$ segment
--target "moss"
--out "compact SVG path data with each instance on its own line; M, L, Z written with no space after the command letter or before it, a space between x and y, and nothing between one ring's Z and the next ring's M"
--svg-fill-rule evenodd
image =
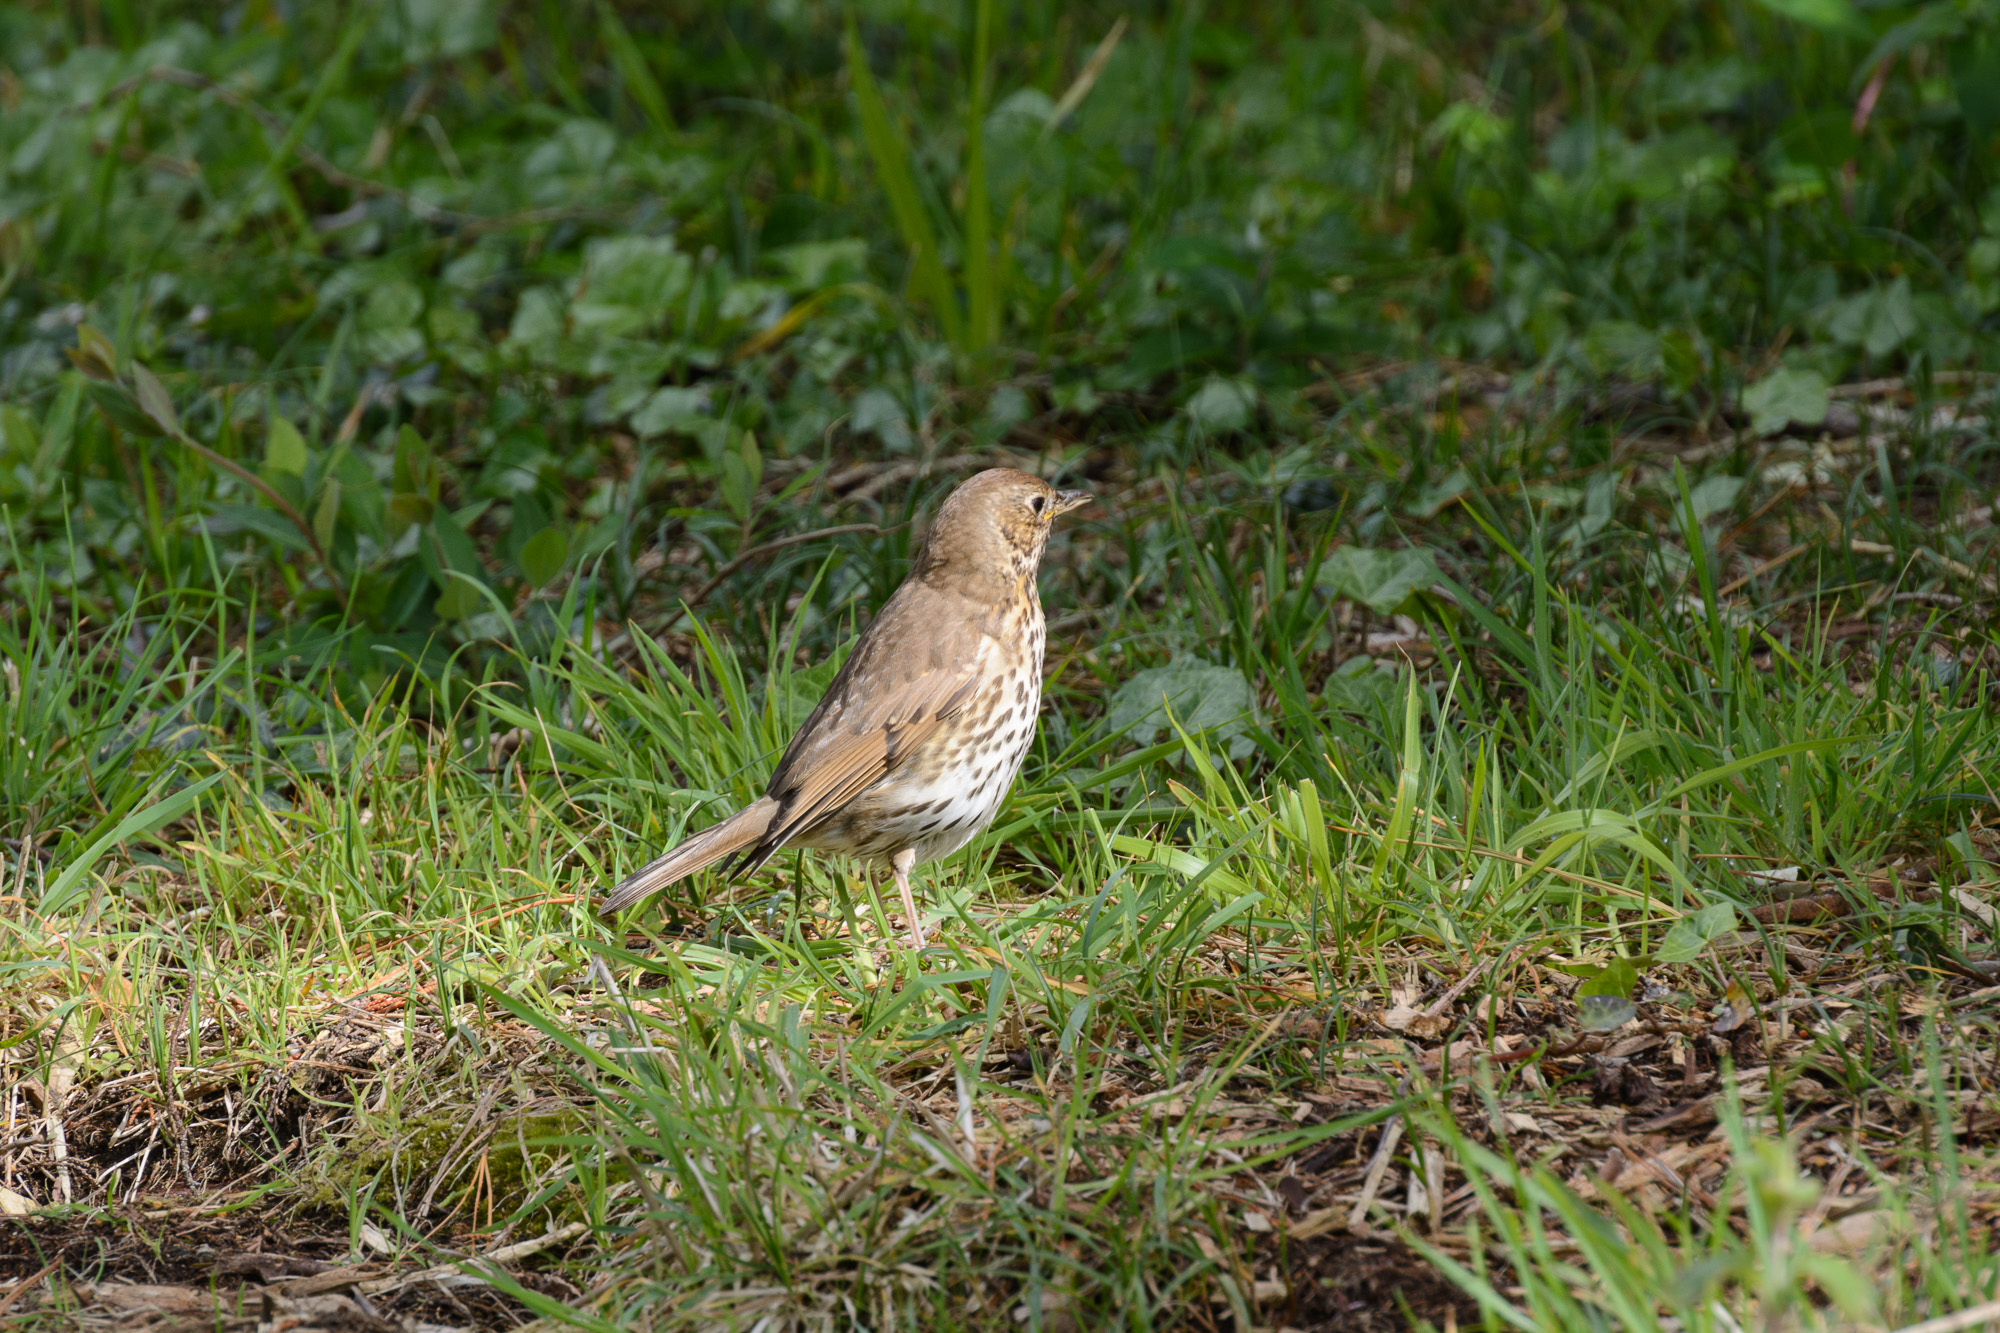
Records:
M547 1141L589 1133L591 1127L582 1115L570 1111L519 1117L501 1116L472 1136L465 1136L465 1118L439 1112L392 1124L365 1127L321 1156L305 1198L314 1206L343 1210L355 1195L373 1188L377 1199L394 1194L392 1171L413 1204L421 1201L439 1167L446 1166L450 1175L432 1193L431 1209L445 1215L462 1206L475 1209L479 1219L502 1220L548 1183L550 1165L565 1149ZM553 1212L581 1215L581 1197L572 1188L558 1195L547 1204Z

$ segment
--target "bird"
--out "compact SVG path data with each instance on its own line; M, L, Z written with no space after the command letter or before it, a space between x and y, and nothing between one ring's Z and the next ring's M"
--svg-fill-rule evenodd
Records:
M892 872L915 949L927 947L908 877L915 866L947 856L992 824L1035 735L1040 703L1046 631L1036 578L1054 520L1095 500L1087 491L1060 490L1026 471L996 467L976 474L957 486L938 509L903 582L861 635L826 692L787 746L762 797L718 823L686 838L615 886L598 909L609 917L728 857L730 879L754 872L782 849L805 848L846 855Z

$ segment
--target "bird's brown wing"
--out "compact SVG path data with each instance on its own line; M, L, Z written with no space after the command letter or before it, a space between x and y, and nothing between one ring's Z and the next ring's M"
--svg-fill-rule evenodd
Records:
M889 773L964 707L980 685L985 635L946 594L913 581L900 589L864 633L824 696L785 751L766 792L779 808L762 840L746 851L738 874L756 869L793 837L815 826Z

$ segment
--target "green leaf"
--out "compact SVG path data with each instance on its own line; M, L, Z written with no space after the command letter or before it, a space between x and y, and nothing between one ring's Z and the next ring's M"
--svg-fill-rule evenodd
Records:
M0 405L0 446L8 456L22 463L33 463L39 450L39 431L34 421L18 408L11 404Z
M114 828L97 839L60 874L45 890L38 909L45 916L64 909L81 891L82 881L97 860L116 845L139 836L152 833L189 813L206 791L227 775L217 773L184 788L149 806L131 813Z
M1906 274L1898 277L1884 286L1855 294L1833 303L1827 330L1837 342L1864 350L1870 357L1886 357L1918 336L1921 330L1913 288Z
M656 390L629 418L633 429L641 438L648 438L672 430L700 438L708 430L720 425L707 411L707 395L702 389L668 386Z
M1627 996L1597 994L1579 997L1579 1025L1584 1031L1597 1032L1611 1031L1623 1026L1636 1016L1636 1006Z
M1725 514L1732 510L1746 483L1744 479L1724 474L1718 474L1706 478L1689 490L1689 505L1696 521L1704 523L1720 514Z
M1654 956L1660 963L1682 963L1694 960L1717 938L1735 929L1737 920L1735 907L1730 902L1717 900L1690 916L1683 917L1670 928Z
M484 583L486 571L480 559L477 546L457 517L450 510L440 507L433 516L430 528L443 567L475 578Z
M441 470L426 441L412 426L405 424L399 431L392 475L395 492L421 497L435 503L441 492Z
M1796 368L1780 368L1743 392L1743 406L1751 414L1753 430L1760 436L1774 435L1789 425L1816 426L1825 421L1829 403L1829 387L1824 377L1816 371Z
M1170 728L1170 720L1190 735L1212 731L1217 741L1228 742L1231 754L1239 758L1253 746L1244 734L1255 715L1255 697L1249 681L1235 668L1213 665L1191 656L1136 673L1113 694L1105 723L1111 734L1122 734L1143 746Z
M1332 551L1315 574L1315 584L1333 596L1359 602L1385 616L1402 606L1414 592L1427 589L1442 578L1434 557L1427 548L1408 548L1391 551L1349 546Z
M763 461L753 433L745 431L742 435L739 449L722 454L720 490L725 504L738 521L748 520L763 473Z
M1627 996L1638 983L1637 970L1631 961L1617 956L1601 968L1579 988L1578 996L1605 995Z
M679 314L693 279L693 259L678 250L671 237L629 235L595 239L587 245L583 276L568 313L576 331L621 336L639 333Z
M201 522L201 530L212 535L227 535L244 531L254 532L288 549L304 552L310 551L297 526L274 510L253 505L217 504Z
M312 522L314 535L322 550L330 550L339 514L341 485L337 477L328 477L322 484Z
M483 586L471 577L457 574L448 574L443 592L439 596L434 606L435 613L442 619L458 621L469 618L485 606L485 598L482 594Z
M1637 969L1629 959L1614 958L1579 988L1578 995L1582 1027L1588 1031L1607 1031L1623 1025L1636 1014L1636 1007L1628 996L1638 983Z
M521 549L519 563L530 584L538 588L549 583L562 571L568 555L568 541L560 528L552 525L543 528L528 539Z
M1252 423L1258 400L1253 385L1242 379L1211 376L1186 404L1184 410L1191 422L1209 432L1221 434L1244 431Z
M268 429L265 462L267 472L298 477L304 476L309 457L307 445L299 430L286 418L273 415Z
M135 361L131 367L136 399L142 411L168 436L178 436L181 432L179 420L170 396L157 376L144 365Z

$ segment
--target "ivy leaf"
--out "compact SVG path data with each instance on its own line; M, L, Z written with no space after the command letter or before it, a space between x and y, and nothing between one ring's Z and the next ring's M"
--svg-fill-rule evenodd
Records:
M1428 588L1442 577L1432 554L1427 548L1407 548L1393 551L1349 546L1332 551L1315 574L1315 584L1330 595L1362 603L1380 615L1388 615L1404 604L1412 593Z
M1136 673L1113 694L1107 717L1108 729L1145 746L1176 723L1188 734L1212 732L1216 740L1227 743L1231 757L1240 758L1254 746L1244 733L1255 716L1255 698L1249 681L1236 669L1213 665L1191 656Z
M1255 389L1243 380L1211 376L1187 402L1184 409L1190 421L1210 433L1223 434L1243 431L1251 425L1257 406Z
M1825 421L1829 404L1828 383L1818 372L1806 369L1780 368L1744 391L1742 402L1752 419L1753 430L1760 436L1774 435L1789 425L1816 426Z
M1656 953L1657 961L1664 963L1682 963L1694 960L1716 939L1734 929L1737 922L1735 906L1724 900L1709 905L1691 916L1683 917L1670 928Z
M1622 1027L1636 1016L1636 1006L1628 997L1620 995L1581 995L1579 999L1580 1016L1578 1025L1586 1032L1607 1032Z
M1578 999L1581 1014L1580 1025L1587 1031L1609 1031L1622 1026L1636 1015L1636 1008L1629 996L1639 979L1632 961L1622 958L1614 958L1579 988Z

